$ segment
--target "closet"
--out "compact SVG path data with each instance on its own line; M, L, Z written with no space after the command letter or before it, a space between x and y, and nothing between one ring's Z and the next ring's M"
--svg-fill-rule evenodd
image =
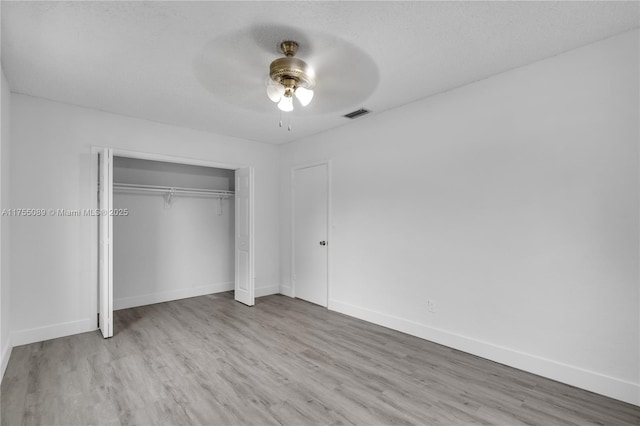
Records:
M235 207L234 200L235 170L224 169L135 158L113 156L113 171L113 306L115 310L220 292L234 289L235 259Z

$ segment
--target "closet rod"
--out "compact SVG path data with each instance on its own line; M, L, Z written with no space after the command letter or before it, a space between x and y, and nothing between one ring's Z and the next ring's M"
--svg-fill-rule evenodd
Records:
M202 189L194 188L175 187L148 185L118 183L114 183L113 186L114 191L126 192L129 191L160 192L178 194L187 194L220 197L223 198L234 196L234 191Z

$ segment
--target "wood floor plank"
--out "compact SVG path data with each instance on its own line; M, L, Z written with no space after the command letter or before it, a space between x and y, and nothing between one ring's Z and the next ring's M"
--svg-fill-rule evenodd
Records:
M257 306L250 308L234 301L230 292L117 311L114 316L115 336L105 341L97 331L14 348L0 391L1 425L143 425L154 424L181 425L304 425L309 424L362 425L380 424L419 425L640 425L640 407L633 406L346 316L309 303L277 295L257 299Z

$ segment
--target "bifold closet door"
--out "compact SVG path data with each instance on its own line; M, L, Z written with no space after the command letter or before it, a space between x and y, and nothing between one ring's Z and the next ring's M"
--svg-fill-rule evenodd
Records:
M113 219L110 213L113 209L113 153L112 149L104 148L98 153L99 161L99 176L98 207L101 212L98 216L99 228L99 327L104 338L113 337L113 277L112 273L113 263Z
M235 213L235 279L234 294L235 300L250 306L254 306L254 240L253 235L254 231L253 212L253 168L242 168L235 171L235 200L236 204Z

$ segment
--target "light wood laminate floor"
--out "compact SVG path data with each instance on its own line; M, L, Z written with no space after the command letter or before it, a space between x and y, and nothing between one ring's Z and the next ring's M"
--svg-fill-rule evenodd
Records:
M1 425L26 424L51 425L123 424L218 425L392 424L455 425L462 424L537 425L592 424L615 425L640 425L640 408L584 391L391 330L354 319L299 300L277 295L259 298L252 309L233 301L231 292L124 310L115 312L115 337L104 340L97 331L14 348L1 387Z

